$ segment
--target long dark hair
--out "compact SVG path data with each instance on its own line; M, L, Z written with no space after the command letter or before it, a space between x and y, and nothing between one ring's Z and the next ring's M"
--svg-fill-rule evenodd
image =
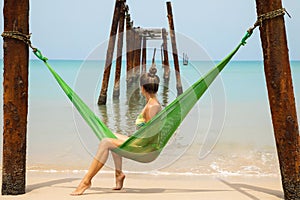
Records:
M142 74L142 76L140 78L140 86L144 88L147 93L153 94L157 93L159 86L160 80L158 76L156 75L157 69L155 67L151 67L149 70L149 72L147 73Z

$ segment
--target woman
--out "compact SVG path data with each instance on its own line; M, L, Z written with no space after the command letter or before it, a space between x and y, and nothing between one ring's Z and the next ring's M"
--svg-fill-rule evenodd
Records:
M116 187L112 188L115 190L121 190L123 186L125 175L122 171L122 157L115 153L110 150L117 148L121 145L126 141L128 137L120 134L116 134L117 138L118 139L106 138L100 142L97 153L91 164L91 165L86 175L85 175L75 191L72 192L71 195L79 195L83 194L85 190L91 187L91 180L104 165L108 157L109 151L111 151L113 158L115 166L115 173ZM146 99L147 103L140 114L136 120L136 124L138 128L142 126L157 114L161 109L161 105L157 99L156 94L158 90L160 78L156 74L157 71L155 67L151 67L148 73L143 74L140 78L140 85L141 93Z

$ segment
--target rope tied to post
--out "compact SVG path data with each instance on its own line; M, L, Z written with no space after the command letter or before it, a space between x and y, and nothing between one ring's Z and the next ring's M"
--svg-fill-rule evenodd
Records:
M275 18L279 16L282 16L286 14L291 18L290 14L289 14L285 8L280 8L280 9L269 12L261 15L257 17L257 21L254 23L253 27L252 27L248 29L246 34L245 35L242 39L241 44L244 45L246 44L246 40L251 36L255 28L259 27L257 26L262 26L263 21L268 20Z
M291 18L291 16L287 11L285 8L281 8L277 10L276 10L260 15L257 17L257 21L254 23L253 27L249 28L248 31L251 35L253 31L256 27L261 26L262 26L263 21L264 21L275 18L279 16L282 16L286 14Z
M31 33L29 34L25 34L18 31L5 31L0 35L4 38L9 38L18 40L23 42L29 46L33 51L34 54L41 60L45 62L49 59L45 57L44 57L41 52L40 50L33 46L30 39L31 37Z
M31 37L31 33L27 35L27 34L22 33L18 31L5 31L0 35L4 38L8 38L15 39L22 41L26 44L31 48L34 50L36 49L36 48L32 46L30 38Z

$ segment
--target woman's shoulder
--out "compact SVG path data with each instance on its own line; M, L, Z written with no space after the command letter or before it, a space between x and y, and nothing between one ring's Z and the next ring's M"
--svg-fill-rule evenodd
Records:
M148 110L150 110L156 113L158 113L162 108L160 103L158 102L154 102L150 103L147 107L148 107Z
M161 107L161 104L156 100L151 100L148 105L150 109L151 108L154 108Z
M155 115L161 111L161 109L162 109L160 104L158 103L160 102L151 101L153 102L151 102L146 106L145 113L147 117L148 120L155 116Z
M155 110L161 110L161 105L159 104L151 104L153 105L148 105L148 109Z

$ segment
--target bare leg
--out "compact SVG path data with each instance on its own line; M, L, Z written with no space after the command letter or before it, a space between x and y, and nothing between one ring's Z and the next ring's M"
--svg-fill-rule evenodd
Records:
M115 167L115 175L116 187L113 188L113 190L121 190L123 187L123 183L125 178L125 174L122 171L122 157L117 154L113 152L112 151L112 156L114 161ZM115 134L118 138L120 140L124 142L125 141L128 139L128 136L115 133Z
M92 162L90 167L87 173L84 177L81 182L76 189L76 190L71 193L71 195L82 195L86 189L88 189L91 185L91 180L104 165L107 160L109 152L109 150L113 149L119 146L123 141L116 139L104 139L100 142L99 147L97 153L93 161Z
M94 159L87 173L82 180L76 189L76 190L71 193L71 195L82 195L86 189L90 188L91 186L91 181L92 179L103 166L102 162L101 164L97 159Z
M125 175L122 171L122 157L117 154L113 152L112 153L112 154L115 166L115 175L116 187L113 188L113 190L120 190L123 188L124 178L125 180Z

